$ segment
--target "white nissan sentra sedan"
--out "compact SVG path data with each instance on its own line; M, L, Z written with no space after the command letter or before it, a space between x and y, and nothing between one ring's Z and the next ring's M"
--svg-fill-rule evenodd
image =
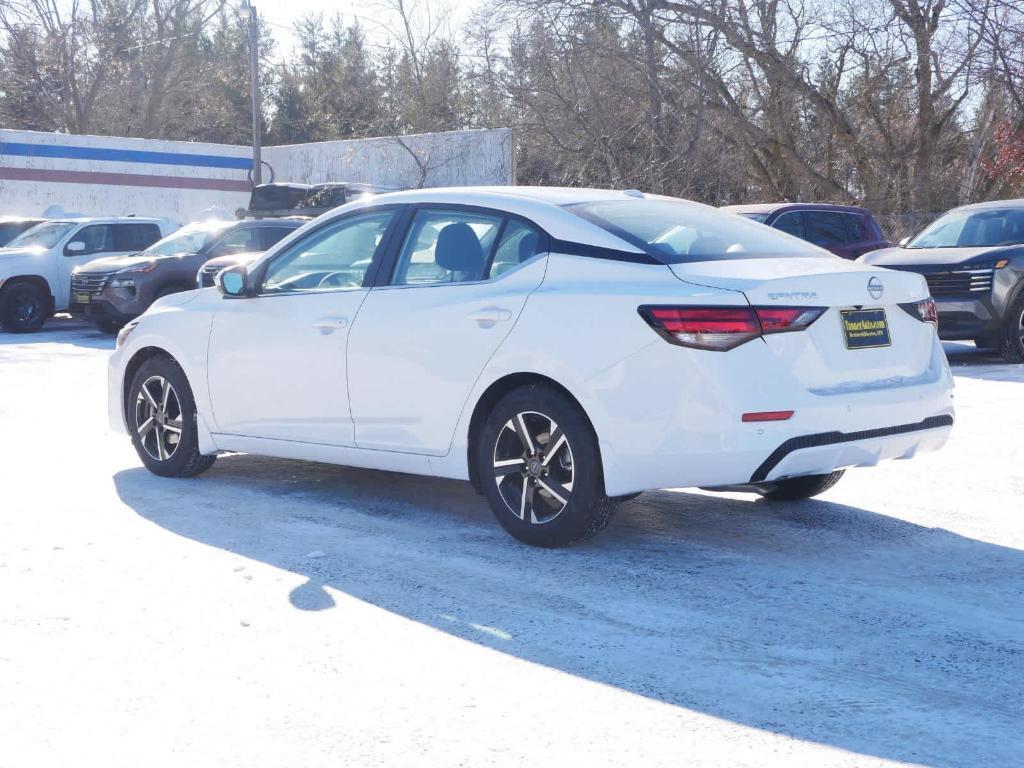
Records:
M777 500L811 497L834 485L845 469L937 449L946 441L953 422L952 380L937 338L935 310L922 276L852 263L788 235L704 205L629 191L511 187L420 190L381 195L345 205L299 229L250 265L228 268L216 277L217 287L168 296L123 330L110 362L109 405L112 425L129 434L144 465L157 475L188 477L210 468L219 452L243 452L470 480L508 532L531 545L556 546L581 540L606 526L618 500L648 489L694 486L756 492Z

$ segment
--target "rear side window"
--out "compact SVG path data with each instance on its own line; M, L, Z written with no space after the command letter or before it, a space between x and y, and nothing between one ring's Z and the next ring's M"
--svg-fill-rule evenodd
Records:
M145 223L134 223L130 224L111 224L112 233L113 251L130 251L134 252L141 251L156 242L161 238L159 227L155 224Z
M840 245L851 242L850 234L847 228L847 221L850 217L846 214L828 211L804 211L803 215L807 240L819 246Z
M758 258L832 256L807 243L731 213L684 201L649 199L603 201L570 205L566 209L640 249L649 256L664 264Z
M259 250L263 251L267 250L288 235L296 230L292 228L276 227L264 227L259 230Z
M392 282L393 285L421 285L484 280L488 256L498 234L502 220L500 215L449 210L421 210L416 213L401 251Z
M507 221L494 255L488 276L493 278L516 267L538 253L542 242L542 236L539 230L527 223L516 219Z
M864 217L858 214L843 214L846 221L847 237L847 242L852 243L862 242L872 239L870 232Z

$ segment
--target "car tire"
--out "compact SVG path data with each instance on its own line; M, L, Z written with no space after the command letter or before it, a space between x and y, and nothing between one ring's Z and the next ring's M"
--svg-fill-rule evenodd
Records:
M115 321L108 318L101 318L94 321L97 329L106 334L116 334L120 328L120 324L116 323Z
M789 478L772 483L772 488L764 494L765 498L775 501L790 501L806 499L816 496L833 487L844 474L845 470L837 470L829 474L813 475Z
M1010 306L1007 316L1006 331L1000 346L1000 352L1004 360L1009 363L1024 363L1024 290L1022 290Z
M193 477L209 469L216 459L216 455L204 455L199 452L197 416L193 394L183 370L171 357L160 354L144 362L134 376L129 387L126 403L126 418L133 445L143 464L153 473L165 477Z
M475 459L484 494L501 526L519 541L539 547L560 547L583 541L606 527L618 502L605 494L602 464L596 436L583 411L569 397L553 388L541 385L528 385L509 392L496 403L486 419L477 441Z
M4 330L15 333L27 333L37 331L43 326L48 315L49 297L48 292L38 285L30 282L18 282L6 288L0 298L0 319Z

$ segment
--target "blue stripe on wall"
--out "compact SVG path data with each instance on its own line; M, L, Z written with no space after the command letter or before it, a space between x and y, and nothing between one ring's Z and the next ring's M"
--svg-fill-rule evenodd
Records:
M233 169L249 171L252 164L251 158L187 153L127 150L110 148L22 143L0 141L0 155L12 155L36 157L110 161Z

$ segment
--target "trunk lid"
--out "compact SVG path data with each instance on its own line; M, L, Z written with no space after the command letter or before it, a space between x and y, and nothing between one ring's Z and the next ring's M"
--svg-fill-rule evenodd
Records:
M675 275L685 282L740 291L754 307L823 307L828 309L807 330L764 335L763 341L806 390L823 395L915 384L931 377L935 326L921 321L899 306L928 298L928 290L923 276L909 272L897 272L831 257L744 259L671 265ZM850 326L863 322L877 323L882 315L872 310L882 310L888 337L858 346L858 338L849 339L843 315Z

